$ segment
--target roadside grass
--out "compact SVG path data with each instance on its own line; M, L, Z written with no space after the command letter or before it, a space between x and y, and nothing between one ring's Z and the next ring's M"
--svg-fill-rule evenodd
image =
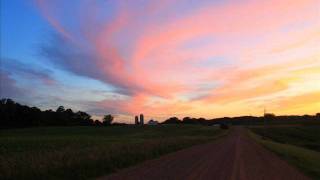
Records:
M287 138L283 135L281 136L281 140L287 139L284 144L273 140L279 138L277 133L273 134L274 138L271 133L267 138L262 138L261 134L262 134L264 130L260 128L257 129L250 129L249 135L255 140L271 151L278 155L289 163L295 166L303 172L308 176L315 179L320 179L320 152L306 148L304 145L301 145L301 142L294 142L291 137L287 137ZM266 135L271 132L275 132L271 128L269 133L269 129L266 129ZM281 129L284 131L288 128ZM292 133L292 131L290 128L289 132ZM300 146L295 145L299 144Z
M317 151L319 151L320 153L320 126L298 126L296 127L270 127L266 128L266 130L262 128L251 128L251 130L255 133L277 142L286 144L290 144Z
M136 164L145 160L150 159L197 144L204 143L228 133L217 128L202 126L170 126L138 127L131 126L123 127L61 127L39 128L4 130L0 132L0 175L1 179L85 179L92 178L111 173L123 168Z

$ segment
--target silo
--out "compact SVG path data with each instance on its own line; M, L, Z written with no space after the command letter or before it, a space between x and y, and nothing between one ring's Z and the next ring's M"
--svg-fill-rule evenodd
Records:
M139 123L139 117L137 116L135 116L135 125L138 125Z
M143 125L144 125L144 115L142 114L140 114L140 124Z

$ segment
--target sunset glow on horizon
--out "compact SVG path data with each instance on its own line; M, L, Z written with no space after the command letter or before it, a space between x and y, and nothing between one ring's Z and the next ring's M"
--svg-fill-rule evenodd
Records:
M107 113L115 114L118 122L133 122L133 115L144 113L148 119L153 118L161 121L171 116L184 117L188 116L210 118L229 116L254 115L262 115L264 109L278 115L292 115L314 114L320 111L320 0L270 0L266 1L252 0L205 0L201 1L183 0L126 0L122 1L56 0L36 0L32 1L14 0L3 0L1 8L1 92L1 98L11 98L25 104L46 108L56 109L58 105L85 111L98 118Z

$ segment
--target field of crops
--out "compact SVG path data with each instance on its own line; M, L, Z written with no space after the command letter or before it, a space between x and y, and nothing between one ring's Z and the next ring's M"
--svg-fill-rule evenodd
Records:
M155 158L166 153L168 153L197 144L207 142L216 138L226 132L217 128L202 126L185 126L163 125L165 126L143 127L136 127L132 126L122 127L64 127L34 128L7 130L0 131L0 175L1 179L85 179L107 174L128 166L136 164L145 160Z
M320 126L299 126L295 127L286 127L260 128L251 128L250 130L256 134L251 134L253 138L254 138L268 149L279 155L281 157L304 172L311 177L316 179L320 179Z
M251 130L256 133L267 138L271 139L276 142L295 145L298 146L320 152L320 126L299 126L295 127L281 127L267 128L267 130L266 130L259 128L254 128Z

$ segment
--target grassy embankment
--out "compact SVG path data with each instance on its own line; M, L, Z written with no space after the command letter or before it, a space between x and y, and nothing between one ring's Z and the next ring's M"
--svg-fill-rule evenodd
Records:
M260 128L250 128L251 131L250 134L255 140L287 161L291 164L295 166L307 175L312 178L316 179L320 179L320 126L302 126L300 127L286 127Z
M6 130L0 131L0 179L86 179L110 173L122 168L136 164L145 160L155 158L161 155L168 153L197 144L207 142L221 136L227 132L217 128L202 126L166 126L144 127L130 127L63 127L37 128Z

